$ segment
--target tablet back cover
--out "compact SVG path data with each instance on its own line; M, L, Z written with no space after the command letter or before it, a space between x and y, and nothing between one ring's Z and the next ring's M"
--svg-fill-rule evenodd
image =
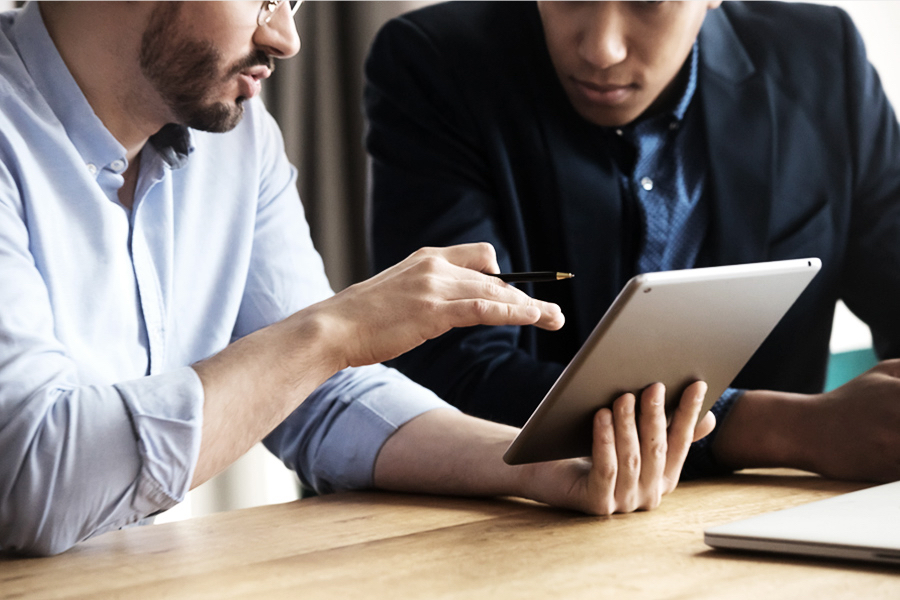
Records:
M582 347L541 402L503 458L510 465L591 455L592 419L597 410L627 391L637 393L654 382L665 383L667 411L673 409L685 388L696 380L707 381L708 390L701 415L707 411L733 380L822 266L817 258L641 274L629 281Z

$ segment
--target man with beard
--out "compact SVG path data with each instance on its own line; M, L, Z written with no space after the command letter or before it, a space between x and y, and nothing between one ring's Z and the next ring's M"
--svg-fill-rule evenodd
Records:
M523 496L600 515L653 507L675 487L690 441L712 429L711 417L696 425L704 383L689 387L667 431L660 385L641 394L641 414L597 412L592 459L511 468L500 457L517 430L467 416L380 364L456 326L513 324L558 329L564 321L559 309L484 275L499 270L492 248L484 243L423 250L368 280L333 296L311 243L295 186L296 171L286 162L278 129L256 97L276 58L289 58L300 48L289 2L160 2L32 3L0 17L0 460L0 550L50 555L98 533L127 526L168 508L261 440L318 492L370 487L433 493Z
M683 472L701 476L755 466L789 466L839 478L890 481L900 478L900 360L900 281L900 127L850 18L838 8L790 3L621 2L449 3L428 7L389 22L377 36L366 65L367 146L372 158L372 213L375 266L381 267L421 246L486 241L494 245L503 271L564 271L576 274L570 281L523 287L561 305L568 321L561 332L512 327L457 329L398 358L394 366L468 413L514 425L523 424L631 276L643 272L818 256L824 267L714 408L721 425L692 450ZM839 389L823 393L834 307L839 298L871 327L881 364Z

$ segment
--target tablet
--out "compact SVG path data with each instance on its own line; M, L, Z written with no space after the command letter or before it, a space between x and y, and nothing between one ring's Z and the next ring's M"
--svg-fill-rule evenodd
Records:
M646 387L658 381L666 385L666 409L670 415L686 387L699 379L709 384L701 416L714 404L817 273L822 265L817 257L792 260L642 274L630 279L584 344L554 384L503 456L507 464L519 464L591 455L593 416L599 408L608 406L623 393L632 392L638 395Z

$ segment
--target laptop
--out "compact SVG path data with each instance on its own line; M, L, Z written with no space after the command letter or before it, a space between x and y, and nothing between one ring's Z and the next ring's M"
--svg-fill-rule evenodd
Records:
M866 561L900 565L900 481L897 481L811 503L710 528L705 531L705 543L715 548L778 553Z

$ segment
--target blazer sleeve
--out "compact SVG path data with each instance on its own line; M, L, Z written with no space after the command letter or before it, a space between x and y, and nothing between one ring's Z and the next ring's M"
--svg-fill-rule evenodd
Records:
M375 271L381 271L422 246L443 246L478 241L490 242L496 250L501 270L530 268L513 255L512 247L522 233L513 226L517 208L497 193L491 174L503 169L501 148L488 150L477 119L477 108L470 104L454 70L454 61L415 23L402 17L387 24L377 36L366 63L365 109L368 122L366 144L370 157L370 242ZM396 359L392 365L469 414L518 426L522 425L564 368L562 364L538 359L531 336L518 327L474 327L454 330Z
M861 37L848 16L840 11L844 23L845 41L845 102L851 143L848 151L853 170L851 223L843 273L841 295L848 307L870 326L876 351L881 359L900 357L900 318L896 309L900 294L900 172L900 125L874 68L868 61Z

